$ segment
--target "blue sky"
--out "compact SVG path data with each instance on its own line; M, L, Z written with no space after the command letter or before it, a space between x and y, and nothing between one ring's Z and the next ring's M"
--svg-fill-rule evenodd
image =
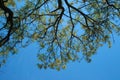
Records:
M120 38L115 37L115 44L114 42L112 48L107 48L107 46L106 45L98 50L97 54L92 57L92 62L90 63L85 62L84 60L80 63L76 62L72 62L67 65L67 69L59 71L48 69L47 70L41 69L43 70L38 69L36 65L37 61L38 61L35 53L36 53L35 49L37 48L32 45L24 49L20 49L20 52L17 54L9 57L6 64L1 68L0 69L0 80L120 80L120 45Z
M120 45L120 38L115 37L115 44L114 42L112 48L107 48L107 46L106 45L98 50L97 54L92 57L92 62L90 63L88 63L83 60L83 61L79 63L80 62L72 62L67 65L67 69L59 71L49 69L45 70L44 69L40 70L41 69L37 68L37 64L36 66L38 59L37 61L36 48L38 47L31 45L29 47L22 49L20 49L19 53L15 55L9 56L9 57L6 64L0 68L0 80L120 80Z

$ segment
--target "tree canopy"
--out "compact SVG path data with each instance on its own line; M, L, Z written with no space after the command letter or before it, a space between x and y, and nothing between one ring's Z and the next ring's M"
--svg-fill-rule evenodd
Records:
M105 43L108 44L108 47L112 47L111 46L112 41L114 41L114 37L113 33L117 33L119 36L120 32L120 0L0 0L0 62L1 66L4 63L7 56L12 53L13 54L17 53L19 48L22 47L26 47L32 43L37 43L36 46L38 46L38 54L37 56L39 60L39 63L37 64L39 68L50 68L60 70L61 68L65 69L66 68L66 64L70 61L79 61L83 59L84 59L88 62L92 61L91 60L91 56L95 54L97 52L98 48L104 45Z

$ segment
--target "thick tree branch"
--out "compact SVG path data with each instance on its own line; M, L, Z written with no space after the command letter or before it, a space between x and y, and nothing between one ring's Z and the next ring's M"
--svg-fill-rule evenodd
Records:
M9 23L10 25L10 26L6 36L2 39L0 41L0 47L5 44L5 43L9 41L10 35L12 30L13 24L13 13L9 8L4 5L4 2L6 1L0 0L0 8L3 10L6 17L6 21L7 20L5 25L6 27Z

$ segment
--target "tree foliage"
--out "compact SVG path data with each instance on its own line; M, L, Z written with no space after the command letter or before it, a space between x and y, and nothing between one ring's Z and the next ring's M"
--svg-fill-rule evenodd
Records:
M91 56L95 54L98 48L102 46L103 46L106 42L110 48L111 46L111 40L114 40L113 33L117 33L119 36L120 32L120 1L118 0L23 0L25 1L19 0L0 0L0 50L1 64L5 62L6 57L11 53L17 53L18 48L23 47L25 47L32 43L36 43L39 47L38 54L37 56L39 60L38 67L41 68L50 68L60 70L61 68L65 69L66 68L66 64L70 61L74 61L84 59L89 62L91 61Z

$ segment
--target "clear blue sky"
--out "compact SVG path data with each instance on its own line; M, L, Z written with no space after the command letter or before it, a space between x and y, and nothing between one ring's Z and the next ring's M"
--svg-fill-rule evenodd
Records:
M66 70L63 70L59 71L47 69L48 70L42 70L38 69L36 65L37 61L35 49L37 47L33 47L32 45L25 49L21 49L19 53L16 55L12 55L14 56L9 57L7 63L1 68L0 69L0 80L120 80L120 42L120 38L115 38L116 40L112 47L113 48L108 48L105 46L99 49L97 54L93 56L92 61L91 63L86 63L84 60L80 63L77 62L69 63Z
M88 63L83 60L81 63L75 62L70 63L67 65L67 69L65 70L58 71L49 69L45 70L41 69L43 70L38 69L36 65L37 61L38 61L36 55L37 52L35 51L36 49L36 47L32 45L24 49L20 49L20 52L17 54L9 57L6 64L1 68L0 69L0 80L120 80L120 38L116 38L118 37L114 38L116 39L115 43L113 44L112 48L107 48L107 46L105 46L99 49L97 53L97 54L92 57L92 62L90 63Z

